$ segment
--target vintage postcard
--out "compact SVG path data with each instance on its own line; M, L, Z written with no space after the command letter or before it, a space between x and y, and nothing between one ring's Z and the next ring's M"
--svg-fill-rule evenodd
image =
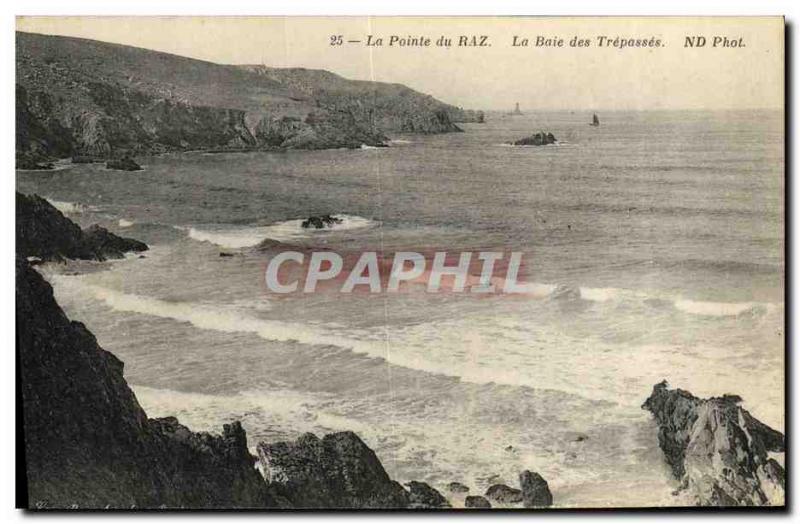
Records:
M33 509L498 510L785 506L785 205L784 20L780 17L359 17L17 17L16 26L16 308L19 424L18 506Z

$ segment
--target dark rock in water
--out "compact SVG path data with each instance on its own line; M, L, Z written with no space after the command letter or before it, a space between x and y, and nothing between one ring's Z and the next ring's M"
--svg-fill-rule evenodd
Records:
M642 407L652 413L659 427L658 436L659 444L674 475L681 483L681 489L686 490L699 506L749 506L772 505L780 506L785 504L785 472L779 463L768 456L768 452L785 452L784 435L763 424L738 405L742 399L735 394L701 400L683 389L670 390L666 380L654 386L653 391Z
M521 490L513 488L503 484L495 484L488 488L485 494L487 499L504 504L515 504L523 501L522 493Z
M409 508L414 509L424 509L447 508L451 507L450 503L436 490L426 483L422 482L412 481L406 484L410 490L409 501Z
M115 235L99 225L95 224L83 230L83 245L91 251L107 258L122 258L126 252L140 252L148 250L148 246L139 241Z
M448 484L448 490L452 493L466 493L470 491L469 487L461 483L457 482L452 482Z
M24 257L36 256L43 260L83 259L90 260L105 260L109 258L122 258L125 251L146 251L148 246L138 241L117 236L98 226L93 226L83 231L47 201L37 195L27 196L16 192L16 244L17 254Z
M55 301L51 286L21 257L16 258L16 319L20 398L23 420L28 507L35 508L181 508L263 508L276 506L254 466L254 458L249 454L244 431L238 423L225 426L221 436L190 431L172 418L152 420L147 417L123 377L123 363L110 353L99 347L95 338L83 324L69 320Z
M525 470L520 475L520 482L523 506L527 508L548 507L553 504L553 498L546 481L537 473Z
M552 144L558 142L552 133L539 132L533 135L514 141L512 145L521 146L525 146L530 145L539 146Z
M236 255L233 253L223 252L219 252L219 257L233 257Z
M409 504L409 495L399 483L391 480L374 452L353 432L341 432L327 435L321 439L310 433L305 434L294 442L262 443L258 445L259 466L272 494L299 508L347 508L351 509L406 508Z
M333 216L329 214L326 215L312 216L304 220L300 225L304 228L311 228L320 229L333 227L336 224L342 223L342 219Z
M133 159L128 156L117 159L108 160L106 163L106 168L108 169L130 171L137 171L142 169Z
M465 508L485 509L489 509L492 507L489 501L485 498L481 496L467 496L464 504Z

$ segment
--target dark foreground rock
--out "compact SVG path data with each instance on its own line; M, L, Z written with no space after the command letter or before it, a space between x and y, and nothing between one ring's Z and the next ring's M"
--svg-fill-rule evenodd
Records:
M471 490L469 487L461 483L457 482L452 482L448 484L448 491L452 493L467 493Z
M700 506L752 506L785 504L785 472L780 464L768 456L768 452L785 452L784 436L756 419L739 405L741 398L735 395L701 399L684 390L671 390L665 381L654 386L653 391L642 407L652 413L659 427L658 436L659 444L675 477L681 481L681 490L685 490Z
M557 141L552 133L539 132L533 135L514 141L512 145L521 146L526 146L530 145L537 146L547 145L556 143Z
M123 377L123 362L98 346L96 339L80 322L70 322L53 298L52 288L24 259L16 257L16 310L17 346L20 373L19 382L24 422L24 451L27 478L28 506L32 508L144 508L167 507L200 508L262 508L276 506L254 464L254 459L248 452L245 433L238 423L225 426L221 436L204 433L192 433L173 418L149 420Z
M503 504L516 504L523 501L522 493L521 490L513 488L503 484L496 484L489 487L485 493L485 497L493 501Z
M294 507L303 508L350 508L354 509L405 508L409 506L410 500L409 493L398 483L390 479L374 452L353 432L341 432L327 435L321 439L310 433L304 435L294 442L260 443L258 447L258 463L271 492Z
M426 483L422 482L412 481L407 484L410 492L409 497L409 509L426 509L447 508L451 507L450 503L436 490Z
M46 200L36 195L27 196L16 192L16 250L18 255L25 257L37 257L42 260L61 260L66 258L92 260L103 260L123 257L125 252L140 252L148 249L147 245L138 241L118 236L97 225L92 226L82 231L80 227L67 218Z
M546 481L537 473L525 470L520 475L520 485L522 493L522 500L524 508L533 508L548 507L553 504L553 498Z
M485 498L481 496L467 496L464 504L465 508L488 509L492 507L489 501Z
M327 213L326 215L312 216L302 221L301 226L304 228L310 228L319 229L330 228L337 224L342 223L342 219L333 216Z
M141 242L133 239L117 236L101 226L95 224L83 230L83 245L93 253L101 254L107 258L122 258L126 252L140 252L148 250L148 246Z
M106 163L106 168L108 169L128 171L135 171L142 170L142 167L136 163L133 159L127 156L121 158L108 160Z

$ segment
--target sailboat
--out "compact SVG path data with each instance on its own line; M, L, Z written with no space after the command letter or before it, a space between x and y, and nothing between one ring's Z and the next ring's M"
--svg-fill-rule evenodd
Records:
M596 113L594 114L593 115L593 120L591 124L588 124L595 127L596 127L600 126L600 122L598 117Z
M519 103L518 102L515 105L515 107L514 111L510 114L515 115L521 115L523 114L520 109Z

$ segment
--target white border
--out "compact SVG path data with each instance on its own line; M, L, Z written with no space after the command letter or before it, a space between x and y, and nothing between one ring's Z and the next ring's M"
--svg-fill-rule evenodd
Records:
M656 5L650 2L570 0L527 2L516 0L465 1L433 4L430 0L375 1L351 0L332 2L297 0L275 4L254 0L213 1L209 0L180 1L176 0L82 0L69 3L55 0L27 0L2 5L3 31L0 35L3 68L0 84L3 124L2 156L5 175L0 180L4 205L0 211L0 224L3 232L0 259L0 333L7 342L2 359L2 414L7 422L13 419L15 408L14 369L14 304L11 299L14 288L13 272L14 246L14 84L14 16L19 15L330 15L550 15L650 15L673 16L696 15L785 15L792 26L793 40L798 41L797 25L800 20L800 2L787 0L763 0L714 2L703 0L669 0ZM444 517L431 514L301 514L297 515L285 514L150 514L132 515L66 515L36 518L59 519L88 517L97 522L108 522L116 518L147 519L151 522L164 522L177 518L228 521L244 518L304 522L314 519L352 519L373 522L388 518L425 522ZM13 508L15 488L14 425L12 421L0 433L0 451L2 471L0 490L2 516L13 522L33 517ZM763 518L765 514L650 514L632 513L625 518L667 521L698 522L710 517L748 521ZM558 518L554 514L534 515L529 514L471 515L486 522L523 518L527 519ZM598 519L619 518L619 514L610 513L600 514L581 513L560 516L578 522ZM790 468L793 488L797 483L795 450L793 438ZM788 320L793 326L797 315L797 296L793 288L791 294L794 307ZM797 70L796 46L792 45L786 52L791 59L791 70ZM795 399L789 419L796 430L798 404ZM789 216L792 231L798 231L796 212ZM791 151L798 151L797 129L790 143ZM797 204L797 184L793 184L790 199ZM797 260L792 256L793 265L786 269L796 276ZM792 365L790 384L796 385L796 367ZM797 504L797 489L792 489L790 500ZM794 337L786 342L791 349L796 347ZM787 123L796 121L793 114L787 114ZM791 97L796 91L796 85L787 96ZM455 517L451 512L445 518Z

